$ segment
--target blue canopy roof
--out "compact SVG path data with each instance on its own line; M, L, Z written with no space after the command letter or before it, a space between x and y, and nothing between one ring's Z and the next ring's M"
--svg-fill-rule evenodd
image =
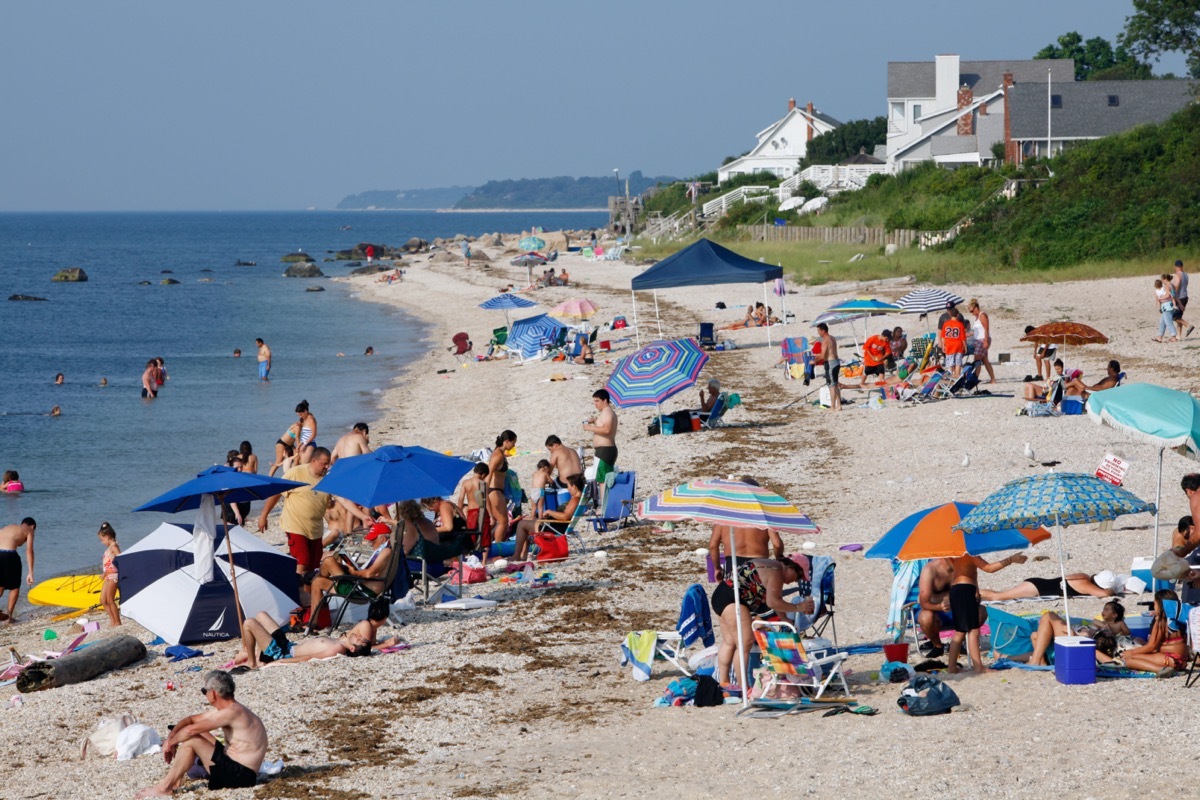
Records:
M762 283L783 277L782 267L761 263L740 255L705 238L659 262L633 279L631 288L638 290L737 283Z

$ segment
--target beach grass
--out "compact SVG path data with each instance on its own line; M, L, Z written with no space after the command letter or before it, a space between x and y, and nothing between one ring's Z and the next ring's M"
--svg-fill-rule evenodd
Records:
M981 253L964 253L951 250L921 250L916 247L901 248L894 256L886 256L882 248L812 242L772 242L717 239L720 243L749 258L782 265L789 280L814 285L838 281L865 281L912 275L920 284L979 284L1052 283L1103 279L1144 275L1151 278L1165 272L1170 274L1175 258L1182 258L1187 265L1193 262L1191 254L1166 251L1133 259L1113 259L1089 261L1067 267L1047 269L1023 269L1019 266L1003 265ZM639 257L663 259L695 240L682 242L640 243ZM850 262L858 254L864 255L861 260Z

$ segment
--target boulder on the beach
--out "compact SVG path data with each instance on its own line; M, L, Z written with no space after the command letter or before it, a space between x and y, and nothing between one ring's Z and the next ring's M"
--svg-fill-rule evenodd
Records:
M498 233L493 233L491 236L485 237L481 240L481 244L494 247L499 247L503 246L503 241L502 236Z
M471 252L471 262L482 262L491 263L493 259L488 256L482 249L475 249L473 248Z
M8 297L8 301L46 301L46 298L20 294L14 294Z
M414 236L407 241L402 249L411 253L426 251L429 247L429 242Z
M461 255L449 252L444 251L433 254L428 260L432 263L455 263L460 262L463 260Z
M81 268L75 267L60 270L50 279L55 282L88 282L88 277L85 271Z
M390 271L390 267L372 264L367 266L360 266L350 271L348 275L369 275Z
M170 278L165 278L160 281L160 285L177 285L181 282L176 279Z
M292 263L283 274L284 277L314 278L326 277L321 270L315 263L310 262Z
M321 286L310 286L305 289L306 292L321 292L325 291L325 288Z
M311 256L303 252L285 254L281 259L281 262L286 263L312 263L316 260Z

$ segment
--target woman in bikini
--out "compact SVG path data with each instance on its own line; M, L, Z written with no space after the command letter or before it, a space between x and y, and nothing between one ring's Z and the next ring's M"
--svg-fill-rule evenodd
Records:
M1188 646L1186 640L1178 626L1173 630L1163 607L1163 600L1179 601L1173 590L1161 590L1155 594L1154 608L1149 637L1145 645L1120 652L1120 658L1124 665L1132 669L1156 673L1158 677L1168 677L1176 672L1186 668L1188 659Z
M488 461L489 472L486 479L487 488L486 499L486 508L492 523L492 542L501 542L507 540L509 524L505 489L507 481L508 463L504 452L514 447L517 441L517 435L510 430L505 430L496 438L496 446Z
M99 528L98 537L106 549L102 558L102 565L103 581L101 593L101 602L109 617L111 626L116 627L121 625L121 619L116 597L118 586L117 579L117 569L114 563L114 558L120 554L120 548L117 543L116 532L106 520Z
M257 474L259 466L259 462L257 457L253 452L250 441L241 441L239 448L239 452L242 458L243 464L243 471L250 473Z
M767 321L767 313L765 305L760 302L755 305L749 307L743 320L738 322L723 326L717 329L723 331L751 328L764 326Z
M292 424L278 440L275 444L275 459L270 466L269 477L273 477L278 469L282 468L286 472L291 465L290 460L294 458L296 446L300 434L301 426L300 421Z
M300 464L306 464L310 462L315 449L318 431L317 420L310 412L308 400L303 400L296 407L295 411L299 416L300 431L298 441L298 453Z

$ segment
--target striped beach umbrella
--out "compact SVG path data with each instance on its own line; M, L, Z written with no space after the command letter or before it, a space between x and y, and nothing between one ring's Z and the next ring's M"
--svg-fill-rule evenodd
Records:
M613 402L619 407L655 405L693 385L709 357L693 338L652 342L618 362L606 384Z
M1050 539L1051 533L1041 527L1034 529L1005 529L978 534L966 535L952 527L977 506L973 503L952 502L919 511L905 518L886 533L865 554L865 558L892 559L911 561L932 558L954 558L968 554L975 555L1023 548Z
M599 309L593 302L587 299L572 298L556 306L548 313L554 317L578 319L588 319L597 313Z
M707 524L718 524L751 528L773 528L780 531L802 534L817 534L821 530L791 503L768 489L736 481L715 479L693 481L676 487L644 501L638 506L638 514L641 518L669 521L692 520Z
M931 288L913 290L898 300L898 304L904 314L925 314L944 311L948 304L958 305L964 303L964 299L957 295L941 289Z
M519 350L524 358L533 358L543 348L553 345L557 341L560 330L566 327L562 322L546 314L541 314L520 319L513 323L507 341L507 346L511 349Z
M506 328L509 324L508 310L536 307L537 303L529 299L520 296L512 292L508 292L494 297L480 304L478 308L489 310L504 310L506 321Z

